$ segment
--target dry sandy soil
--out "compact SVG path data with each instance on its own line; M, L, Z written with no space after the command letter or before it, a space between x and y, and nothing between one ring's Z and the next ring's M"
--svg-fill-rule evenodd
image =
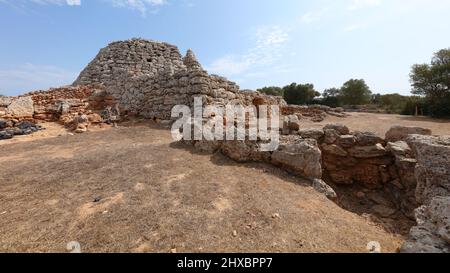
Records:
M395 252L402 243L402 237L387 231L366 217L345 210L314 191L308 182L265 164L237 164L221 155L202 155L185 146L173 143L168 131L147 123L124 124L117 128L89 132L82 135L70 135L55 124L45 124L48 130L37 134L0 142L0 252L66 252L66 244L71 241L79 241L83 252L235 252L366 252L367 242L380 241L383 252ZM368 130L366 117L353 117L338 121L351 125L351 129ZM450 134L450 126L424 121L430 129ZM370 118L370 128L390 127L380 115L381 124L376 125ZM395 116L395 123L403 120Z
M307 121L304 122L304 127L321 128L327 124L332 123L340 123L348 126L351 130L368 131L373 132L384 138L385 134L391 127L396 125L409 126L416 126L431 129L435 135L450 135L450 120L445 120L433 119L425 117L420 117L396 115L384 114L358 113L348 113L349 117L345 118L340 118L331 116L322 122L318 123Z

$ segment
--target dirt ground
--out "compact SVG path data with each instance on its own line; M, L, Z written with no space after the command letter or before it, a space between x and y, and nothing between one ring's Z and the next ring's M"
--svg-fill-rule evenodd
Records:
M360 113L348 113L349 117L343 118L334 117L330 116L322 122L316 123L309 121L304 121L304 127L321 128L327 124L332 123L340 123L347 126L354 131L368 131L373 132L384 138L385 134L391 127L396 125L409 126L416 126L431 129L435 135L450 135L450 120L440 119L433 119L426 117L420 117L396 115L384 114Z
M73 241L80 242L82 252L366 252L369 241L380 241L383 252L396 252L403 240L402 236L394 234L364 216L345 210L314 191L308 182L265 164L238 164L218 154L212 156L195 153L191 148L173 142L168 131L147 123L124 124L119 127L92 131L82 135L71 135L56 124L43 124L48 129L33 135L0 142L0 252L66 252L67 243ZM450 134L450 127L447 123L424 120L416 122L397 116L390 116L388 122L383 115L352 114L348 119L331 118L323 123L338 121L358 130L374 130L382 135L392 123L417 125L433 129L435 133Z

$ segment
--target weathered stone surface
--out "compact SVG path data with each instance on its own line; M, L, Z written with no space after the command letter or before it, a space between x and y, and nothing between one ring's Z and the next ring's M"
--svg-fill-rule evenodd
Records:
M334 144L328 145L330 144L323 144L321 145L322 151L329 154L338 156L345 157L348 155L347 151L339 146Z
M355 132L355 134L357 145L362 146L366 146L375 145L379 143L384 143L384 140L375 134L371 132Z
M34 103L31 97L30 96L26 96L24 97L19 97L15 99L12 100L11 104L7 107L6 111L6 115L9 115L15 117L32 117L34 113Z
M408 157L412 155L412 151L408 144L404 141L400 141L396 142L388 142L386 148L387 151L390 152L396 156L399 156Z
M436 233L442 238L450 244L450 196L445 197L437 197L432 200L430 204L428 209L429 211L430 219L436 226Z
M419 202L423 204L428 204L435 196L450 196L450 137L438 137L415 135L411 135L407 140L408 143L416 156L417 163L416 170L417 186L416 197Z
M318 192L323 194L328 198L332 200L336 200L338 196L337 195L333 188L331 187L327 184L321 179L313 179L313 188Z
M4 129L4 128L8 127L8 124L6 120L4 120L0 119L0 130Z
M338 140L339 147L340 146L345 148L349 148L354 146L356 142L356 137L352 135L341 135Z
M298 137L293 139L293 141L283 141L278 150L272 153L272 163L275 165L280 166L294 173L307 178L322 178L321 152L317 145L317 142L311 139L304 140Z
M308 139L308 138L317 140L319 141L324 135L324 131L321 129L307 128L309 129L300 129L299 131L299 135L303 138Z
M325 126L324 129L325 130L331 129L336 131L337 132L341 135L349 135L350 131L348 127L344 125L340 124L329 124Z
M401 248L400 252L403 253L450 253L450 248L446 241L442 239L433 232L433 226L429 224L425 224L427 225L416 226L411 229L409 238L406 242Z
M412 228L408 239L401 249L402 252L411 253L421 252L422 253L450 253L450 234L449 236L450 223L450 137L436 137L420 135L411 135L407 138L407 142L416 156L417 162L415 175L417 180L416 198L419 203L424 204L416 212L418 226Z
M264 152L260 151L260 144L254 141L224 141L221 146L221 150L223 154L234 160L238 162L259 162L270 161L270 152Z
M431 130L419 127L394 126L387 132L385 138L387 142L393 142L402 141L406 140L409 135L414 135L412 134L421 135L431 135L432 131Z
M332 129L324 129L324 135L325 133L324 142L328 144L333 144L338 140L340 136L338 132L336 130Z
M349 185L354 183L353 178L353 176L351 172L347 170L338 170L334 171L330 171L329 174L333 182L337 184L348 185Z
M412 228L408 239L401 249L401 252L406 253L450 253L449 229L450 207L450 197L437 197L432 200L428 206L426 205L421 207L416 210L416 219L418 226Z
M220 149L222 145L222 141L212 141L203 140L199 141L196 141L194 145L194 147L198 150L202 152L208 153L212 153L211 154L216 152Z
M365 146L359 146L349 149L349 154L357 158L367 158L380 157L386 155L386 149L380 144L375 144L377 145Z
M297 115L290 115L289 117L288 115L289 123L289 129L292 131L299 131L300 129L300 121Z

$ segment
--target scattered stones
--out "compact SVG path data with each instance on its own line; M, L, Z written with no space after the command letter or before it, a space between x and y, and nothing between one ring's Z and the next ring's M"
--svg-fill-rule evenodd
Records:
M272 216L273 219L281 219L281 217L279 213L274 213Z
M29 121L17 121L8 120L10 121L6 121L2 122L3 127L0 131L0 140L10 139L14 137L14 136L29 135L43 129L41 126Z

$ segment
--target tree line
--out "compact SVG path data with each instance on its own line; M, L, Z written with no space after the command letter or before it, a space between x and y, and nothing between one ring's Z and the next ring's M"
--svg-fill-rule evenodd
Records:
M316 90L313 84L299 84L295 83L282 87L266 87L256 90L262 93L275 96L281 96L290 104L298 105L319 104L326 105L332 107L340 107L344 106L348 107L365 105L379 109L389 113L395 113L407 115L428 115L434 117L450 117L450 48L441 50L435 53L430 64L417 64L412 67L410 75L410 79L412 88L412 96L404 96L396 93L392 94L378 94L373 92L366 83L364 79L351 79L344 83L342 87L326 89L321 93Z

